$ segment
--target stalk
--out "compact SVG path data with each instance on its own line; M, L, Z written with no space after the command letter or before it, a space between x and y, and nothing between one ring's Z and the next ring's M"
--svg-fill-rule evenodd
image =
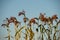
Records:
M15 40L18 40L18 33L15 37ZM15 26L15 33L17 32L16 28L17 29Z
M22 29L26 28L24 26L20 28L15 34L15 39L18 35L20 39Z
M56 40L56 34L58 26L58 25L57 23L54 27L54 31L53 40ZM59 31L58 30L58 32L59 32Z
M25 24L25 32L26 30L25 35L25 40L28 40L28 33L26 25L26 22L24 22Z
M57 27L56 29L57 26L55 26L54 31L53 40L56 40L56 33L57 29L56 31Z
M28 40L32 40L34 36L34 34L31 28L31 26L29 30L30 34L30 39Z
M8 38L8 40L10 40L10 31L8 23L7 24L4 24L0 25L5 27L6 26L8 34L8 36L4 38Z
M49 29L47 34L48 36L48 40L52 40L51 39L50 35L52 34L52 26L51 25L53 24L48 24L49 26L48 30Z
M49 26L48 30L49 29L50 30L50 34L52 34L52 28L51 24L48 24Z
M46 29L46 33L48 37L48 40L51 40L50 34L50 30Z
M44 40L43 35L42 33L42 40Z
M51 40L50 35L49 33L48 36L48 40Z
M53 36L53 40L56 40L56 31Z
M44 40L43 33L44 35L45 30L44 26L41 24L38 26L40 27L40 31L42 35L41 34L42 38L41 40Z
M19 32L18 32L18 28L17 27L18 25L15 25L15 33L17 33L17 35L15 36L15 40L19 40L20 36ZM18 33L17 32L18 32Z
M28 31L29 30L25 29L26 31L25 36L25 40L28 40Z
M10 40L10 32L9 28L7 28L8 34L8 40Z

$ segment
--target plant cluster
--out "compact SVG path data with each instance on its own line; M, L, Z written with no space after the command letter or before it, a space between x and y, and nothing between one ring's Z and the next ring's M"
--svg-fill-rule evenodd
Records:
M24 24L25 25L21 26L20 27L19 29L19 25L21 25L21 23L22 22L18 21L16 17L5 18L7 19L4 21L8 21L4 24L4 23L0 26L6 27L7 28L8 36L5 38L8 38L8 40L11 40L10 29L9 23L10 25L10 23L14 23L15 27L14 26L15 31L15 35L14 36L15 40L21 40L21 36L22 36L21 33L22 33L26 36L23 37L24 39L25 40L60 40L60 37L57 35L60 31L59 29L58 31L58 27L60 26L58 26L60 22L60 21L57 16L58 15L54 15L50 17L46 17L45 15L47 14L43 13L40 13L39 17L35 17L30 19L27 17L26 17L25 13L24 9L23 11L18 13L18 16L22 16L23 15L24 16L23 20ZM33 28L34 26L35 25L33 24L38 25L34 27L37 27L33 32L32 26ZM25 30L25 33L21 31L24 30ZM47 28L45 27L47 24ZM36 38L35 35L37 33ZM35 32L34 31L36 31L36 33ZM54 26L54 24L55 24L55 25ZM39 33L39 34L38 35L38 33Z

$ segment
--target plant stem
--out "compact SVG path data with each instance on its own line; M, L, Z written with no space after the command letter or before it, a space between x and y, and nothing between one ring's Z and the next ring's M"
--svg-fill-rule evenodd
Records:
M8 34L8 40L10 40L10 32L9 28L7 28Z
M44 34L43 31L43 29L41 33L42 35L42 40L44 40L43 35Z
M28 40L32 40L34 35L33 30L32 32L31 26L29 31L30 33L30 39Z

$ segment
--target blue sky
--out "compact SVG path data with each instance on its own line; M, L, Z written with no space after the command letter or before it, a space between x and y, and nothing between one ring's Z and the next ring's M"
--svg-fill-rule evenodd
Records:
M3 21L6 17L10 18L8 17L15 16L18 20L23 17L18 17L18 12L23 11L21 10L25 10L26 11L26 15L28 18L37 17L38 17L40 12L45 13L46 13L47 16L52 16L53 14L57 14L60 20L60 0L0 0L0 25L1 25ZM3 36L5 31L3 30L6 30L0 27L0 33L1 31L0 35L2 35L0 37L3 37L2 34ZM1 38L1 40L2 40L2 39Z

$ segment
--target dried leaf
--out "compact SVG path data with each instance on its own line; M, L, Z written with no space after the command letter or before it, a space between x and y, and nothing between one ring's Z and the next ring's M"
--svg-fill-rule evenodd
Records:
M21 11L23 12L19 12L18 16L24 15L25 17L25 11Z
M57 15L53 15L52 18L53 20L58 19Z
M38 20L40 19L35 17L34 19Z

